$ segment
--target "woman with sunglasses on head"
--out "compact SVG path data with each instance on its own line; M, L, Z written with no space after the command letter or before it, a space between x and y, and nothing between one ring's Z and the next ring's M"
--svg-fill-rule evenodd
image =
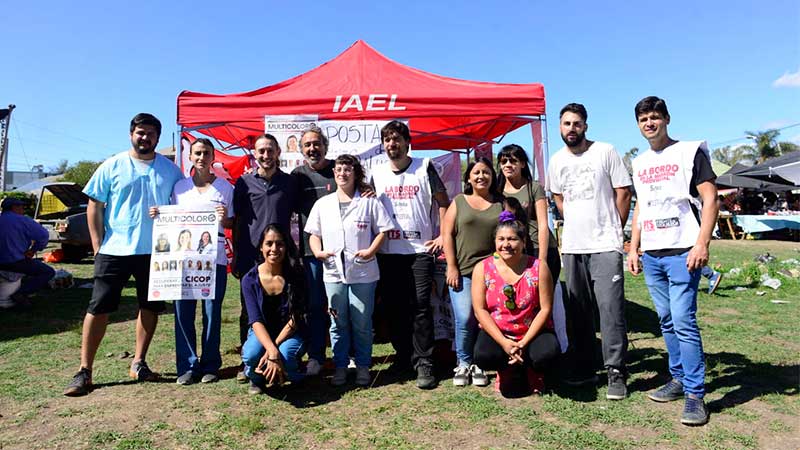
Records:
M250 326L247 338L242 348L242 359L247 377L250 381L249 394L264 394L269 387L280 386L287 380L293 383L301 381L305 376L299 369L308 338L306 291L304 275L294 243L290 235L275 224L269 224L260 238L258 263L242 277L242 292Z
M540 393L544 390L542 371L560 354L560 347L554 332L551 318L552 302L552 278L546 263L524 252L528 233L525 217L514 198L505 200L505 210L500 214L494 236L495 253L477 264L474 268L472 290L473 306L480 328L474 349L474 362L484 368L498 371L496 388L506 397L522 394L519 381L527 377L529 388Z
M497 157L498 181L499 191L503 196L514 198L522 205L528 218L528 235L526 253L537 256L541 260L547 261L551 273L554 280L558 280L561 268L561 264L556 240L548 225L548 210L547 201L544 190L540 184L533 179L529 166L529 159L526 152L521 146L514 144L503 146Z
M369 371L372 358L373 333L372 324L375 290L380 274L375 254L385 239L385 232L394 229L392 220L380 201L374 197L364 197L360 194L367 189L363 167L357 157L345 154L336 158L333 172L337 190L317 200L310 212L304 231L309 234L309 245L314 255L323 262L323 279L328 299L328 309L331 316L330 334L335 370L331 383L335 386L345 385L351 342L354 352L356 367L356 385L369 386L371 379Z
M193 167L191 176L178 181L173 188L172 204L188 207L214 205L214 211L220 224L217 231L219 237L215 239L207 232L202 233L198 252L207 254L211 247L202 248L207 244L216 245L215 298L198 299L202 302L203 327L201 336L202 356L197 354L197 335L195 323L197 299L183 299L175 302L175 330L177 385L189 385L198 382L209 383L218 381L218 372L222 363L220 351L221 312L227 284L227 259L224 247L223 228L231 228L233 213L232 205L233 186L224 179L216 177L211 169L215 158L214 147L208 138L199 138L191 146L189 152L189 160ZM184 230L179 233L179 251L191 251L191 231ZM188 260L185 268L189 270L201 270L200 261L195 265L192 260ZM151 207L150 212L151 217L158 215L158 207Z
M496 193L496 177L491 161L485 158L478 158L467 166L464 176L464 194L456 196L446 212L442 226L442 234L447 267L446 277L454 318L456 356L458 360L453 379L454 386L465 386L471 383L477 386L488 386L488 379L484 371L473 362L473 349L478 330L477 322L473 313L471 291L473 269L478 262L492 254L494 248L491 235L502 207L499 197Z

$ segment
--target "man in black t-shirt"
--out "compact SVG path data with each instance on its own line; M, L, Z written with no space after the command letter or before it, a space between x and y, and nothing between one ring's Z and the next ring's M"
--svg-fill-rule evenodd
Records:
M327 301L323 279L323 264L313 254L308 243L309 234L303 231L309 214L315 202L320 198L336 190L333 171L334 161L326 158L328 147L328 139L320 128L313 126L301 134L300 147L307 163L297 167L291 172L299 184L299 199L298 216L300 235L300 248L303 259L308 290L309 306L309 325L311 333L308 348L309 359L306 369L307 376L313 376L318 374L325 360L326 336L329 325L329 319L326 313Z

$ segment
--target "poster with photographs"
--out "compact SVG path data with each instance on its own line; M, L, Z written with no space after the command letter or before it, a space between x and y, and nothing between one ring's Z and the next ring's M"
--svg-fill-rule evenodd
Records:
M215 205L209 204L189 208L173 205L159 206L159 214L154 221L152 240L153 244L148 292L148 301L157 301L191 299L204 299L215 298L215 289L216 259L219 223L215 211Z

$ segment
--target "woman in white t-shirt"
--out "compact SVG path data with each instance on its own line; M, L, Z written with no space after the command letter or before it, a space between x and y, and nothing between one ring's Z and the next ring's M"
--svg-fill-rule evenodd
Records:
M206 205L213 204L220 223L217 241L215 295L214 299L203 299L203 311L202 354L199 358L196 349L196 340L195 319L197 300L181 300L175 302L175 321L177 384L188 385L199 381L206 383L218 381L218 372L221 366L220 344L221 308L226 289L227 273L227 259L224 247L223 228L231 228L233 213L232 205L233 187L227 180L215 176L211 171L214 160L214 148L210 140L202 138L195 141L190 148L189 160L194 166L192 176L181 180L176 183L173 190L172 203L181 206ZM158 214L157 208L151 208L151 217Z
M345 384L351 343L354 350L356 366L356 385L368 386L371 379L369 371L372 357L372 319L375 289L380 275L375 255L385 238L385 232L394 229L393 222L381 202L373 197L362 197L360 193L365 190L364 171L358 159L351 155L341 155L335 160L334 175L338 190L317 200L310 212L304 231L310 234L309 245L315 256L323 262L323 279L328 297L329 311L332 317L330 331L335 369L331 384L339 386Z

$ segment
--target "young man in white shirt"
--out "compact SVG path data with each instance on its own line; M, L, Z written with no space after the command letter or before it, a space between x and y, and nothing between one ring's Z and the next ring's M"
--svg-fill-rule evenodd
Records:
M702 269L708 262L710 238L717 220L718 208L715 175L711 167L707 146L704 141L678 141L671 138L667 130L670 119L666 104L662 99L650 95L636 104L635 113L641 134L650 143L650 149L638 156L632 163L637 197L633 220L631 243L627 261L628 271L637 276L640 272L638 252L639 248L644 252L642 261L646 282L658 315L669 358L669 370L672 378L668 383L647 396L654 401L665 402L685 398L685 405L681 420L684 425L702 425L708 422L708 411L703 401L705 371L703 347L696 316L698 287Z
M392 121L381 129L382 143L389 160L386 164L375 167L372 174L372 180L376 193L394 222L394 229L389 231L378 256L380 275L379 291L390 322L391 341L396 353L393 369L397 372L414 366L417 374L416 385L422 389L433 389L436 385L433 363L434 334L433 317L430 299L434 266L434 254L442 248L441 237L433 239L433 225L431 215L434 199L438 204L438 212L441 223L449 203L446 190L435 169L428 159L413 158L408 155L411 138L409 128L401 121Z
M620 400L627 396L625 363L628 342L625 315L624 281L622 264L623 248L623 229L630 207L630 177L619 155L611 144L586 140L587 113L583 104L571 103L562 108L560 115L560 130L565 146L551 158L548 170L548 187L564 220L561 251L566 275L566 289L565 306L569 329L568 374L565 383L572 385L593 384L598 380L595 374L595 340L594 309L599 312L604 364L608 374L607 400Z

